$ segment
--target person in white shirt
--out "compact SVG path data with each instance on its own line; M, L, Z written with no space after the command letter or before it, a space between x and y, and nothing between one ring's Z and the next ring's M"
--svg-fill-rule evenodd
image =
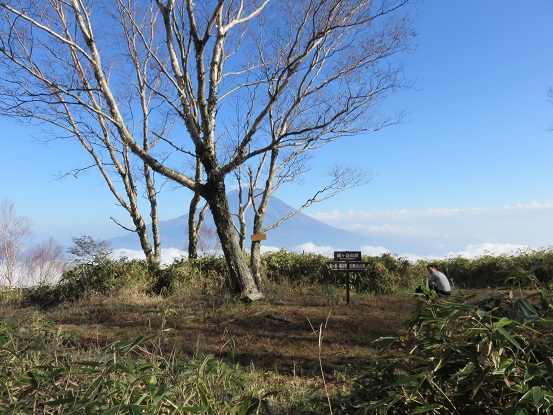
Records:
M428 264L427 269L430 275L428 279L429 287L432 290L436 291L439 295L450 296L451 294L451 287L448 279L444 273L440 272L435 264Z

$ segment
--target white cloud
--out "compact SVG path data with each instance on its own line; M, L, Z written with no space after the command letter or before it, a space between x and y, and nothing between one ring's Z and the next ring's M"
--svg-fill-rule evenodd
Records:
M327 246L318 246L311 242L306 242L306 243L299 245L294 248L294 251L298 252L302 252L313 253L322 255L327 256L332 256L334 251L333 247Z
M484 243L467 245L464 250L456 252L449 252L445 257L465 257L471 259L487 255L492 255L496 256L501 255L515 255L524 251L532 250L532 248L523 245L505 244Z
M444 217L459 216L474 216L518 212L531 212L549 210L553 210L553 203L542 203L533 201L529 203L523 203L512 205L506 205L499 207L483 207L461 208L435 208L418 210L414 209L395 209L383 211L349 210L344 212L337 210L322 212L310 213L311 217L328 223L335 222L349 222L357 220L359 221L368 219L375 220L382 220L386 218L403 219L419 217L435 217L440 216Z
M276 252L281 250L282 249L274 246L266 246L262 244L261 245L260 250L261 254L263 254L269 252Z
M387 249L382 247L366 246L362 246L361 249L362 254L368 256L379 256L383 254L387 253L390 251Z
M123 258L127 258L131 260L135 259L139 259L140 260L145 259L145 254L141 251L126 249L117 249L112 251L112 257L117 258L115 259Z
M180 250L176 248L161 249L161 261L162 265L172 264L176 259L185 258L187 257L187 252ZM139 250L122 249L118 249L113 251L112 256L115 258L121 258L125 257L130 260L137 259L144 260L145 256L143 252Z
M535 249L548 249L553 243L553 204L535 202L506 205L498 207L442 208L419 210L398 209L387 211L335 211L313 214L312 216L332 226L364 234L371 240L371 245L384 246L394 253L408 252L418 256L430 256L439 257L458 254L471 256L480 255L486 250L500 254L527 247Z

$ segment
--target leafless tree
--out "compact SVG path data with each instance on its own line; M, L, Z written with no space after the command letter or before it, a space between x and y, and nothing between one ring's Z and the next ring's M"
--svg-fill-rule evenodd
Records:
M280 155L300 149L310 152L341 137L375 130L398 121L397 113L387 117L379 114L379 105L386 96L408 85L402 77L402 65L396 55L408 49L413 38L411 23L404 13L409 0L209 0L198 2L191 0L156 0L157 11L147 3L134 0L110 0L90 3L79 0L15 0L0 4L4 17L0 22L0 52L5 56L0 62L0 97L2 112L9 115L27 115L48 120L54 116L63 118L68 132L73 133L65 107L77 112L76 121L90 127L85 132L102 143L108 152L117 143L119 150L132 152L150 169L199 194L209 204L235 288L243 295L256 299L261 294L237 239L226 195L226 181L233 170L268 153ZM200 163L202 180L184 168L186 158ZM233 115L239 105L245 115L237 121ZM143 87L128 88L128 83L143 80ZM159 140L154 147L148 144L151 134ZM147 116L151 123L141 122Z
M198 254L198 249L203 250L200 239L202 235L202 227L205 219L205 215L207 211L208 205L206 204L201 208L198 207L203 200L198 189L193 191L193 196L190 201L188 213L188 258L191 259L197 258ZM196 161L195 172L195 179L197 183L202 183L202 166L197 159Z
M82 236L72 238L73 245L68 248L67 252L71 257L71 262L76 265L97 265L109 259L112 254L112 251L109 242L96 240L86 234Z
M25 276L27 285L46 284L51 284L57 281L62 274L70 268L69 263L65 257L63 248L51 237L47 241L31 247L28 252L24 260Z
M212 256L217 254L221 252L221 245L219 240L217 234L216 230L212 227L204 224L200 229L199 234L197 245L200 252L202 256Z
M5 199L0 205L1 228L0 231L0 284L12 288L18 283L22 276L22 270L23 258L28 247L32 236L32 229L30 220L22 216L18 216L12 203Z
M113 221L128 231L136 232L147 260L159 266L161 258L161 247L158 229L157 189L152 169L129 150L129 146L120 139L116 126L107 118L95 116L96 112L103 112L105 105L91 78L91 68L86 61L79 59L79 48L56 48L57 42L50 42L46 37L33 35L40 28L29 21L20 25L25 19L22 15L18 22L2 29L2 50L11 61L12 65L4 65L4 86L8 85L0 111L21 120L34 120L51 127L52 131L45 130L41 140L62 139L67 137L76 138L89 154L94 165L74 167L67 175L77 176L95 166L120 205L128 212L134 225L130 227L113 217ZM157 118L155 128L149 113L151 105L156 105L146 83L148 58L141 60L136 31L121 11L122 36L117 39L130 54L127 60L130 64L121 71L118 86L121 107L128 115L130 126L142 140L142 148L148 154L158 141L154 134L164 134L170 127L166 119ZM56 35L64 38L64 43L73 44L79 41L68 22L62 2L58 4L39 2L18 2L21 12L31 12L26 17L32 20L35 13L45 12L41 16L43 27L56 27L59 31ZM147 203L151 223L153 247L146 223L141 212L140 203L142 197ZM115 56L108 61L109 66L118 64ZM17 97L9 96L18 91L26 91ZM55 29L46 31L52 36ZM54 67L57 73L51 74ZM7 33L14 38L5 37Z
M335 164L328 169L329 180L311 196L306 198L304 203L298 208L280 218L275 222L265 226L265 214L273 194L287 183L296 183L301 182L310 169L308 162L312 154L305 152L301 149L288 153L283 157L279 157L279 152L275 149L260 159L259 164L255 168L251 165L243 166L236 170L235 176L238 184L238 210L235 214L238 221L237 229L241 248L245 250L245 243L248 230L253 234L262 234L278 227L285 221L296 215L313 204L324 201L337 195L348 189L354 188L368 183L374 177L371 172L361 168L349 165L343 166ZM261 240L253 238L251 242L250 253L250 267L255 280L261 286ZM253 208L253 223L251 229L247 229L246 213L249 208ZM247 174L242 174L242 170L247 170Z

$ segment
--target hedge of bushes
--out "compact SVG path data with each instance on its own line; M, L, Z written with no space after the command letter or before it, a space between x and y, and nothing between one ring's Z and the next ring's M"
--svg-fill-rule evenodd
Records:
M403 257L395 256L387 253L380 256L364 256L362 260L369 263L363 272L350 273L351 287L359 292L369 292L377 294L386 294L413 290L427 276L426 267L429 263L435 263L449 278L456 288L480 288L502 286L512 273L532 272L540 282L553 282L553 249L522 251L515 255L487 255L473 259L454 257L438 260L425 260L411 261ZM328 270L327 263L332 260L326 256L314 254L300 254L283 251L266 253L262 259L266 279L273 283L310 284L343 283L345 273Z
M210 293L220 289L228 288L228 268L223 257L206 257L193 260L177 260L161 270L151 270L145 261L121 259L116 261L103 256L100 261L88 264L79 264L64 274L58 284L34 287L23 290L23 301L45 307L69 300L74 300L91 293L106 293L123 289L138 292L157 294L168 294L175 291L180 286L195 286L205 293ZM474 259L454 257L433 261L451 280L454 288L478 288L503 286L512 274L530 273L543 283L553 282L553 250L521 251L518 255L484 256ZM353 291L378 294L387 294L412 291L427 277L426 266L431 262L427 260L413 261L389 254L361 258L369 264L363 272L350 272L350 287ZM344 285L346 273L329 270L328 263L332 259L322 255L310 253L299 254L282 250L263 254L262 259L263 280L271 284L287 284L291 285L326 284Z

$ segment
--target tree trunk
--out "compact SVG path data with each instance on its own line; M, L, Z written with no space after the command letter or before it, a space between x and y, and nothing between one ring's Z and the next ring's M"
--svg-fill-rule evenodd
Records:
M196 259L198 256L197 252L198 246L198 242L199 230L196 224L196 217L198 204L201 198L197 192L194 192L194 195L190 203L189 209L188 224L188 259Z
M251 251L250 264L252 275L258 287L261 289L261 255L260 251L261 241L252 241L251 248L250 253Z
M145 255L147 262L157 268L161 265L161 257L159 235L153 238L155 239L157 249L153 249L149 237L147 226L143 219L139 209L135 190L127 190L127 195L129 202L128 210L133 222L140 241L141 248ZM152 231L157 233L157 204L151 204ZM126 189L134 189L134 185L131 183L126 185ZM155 191L154 194L154 199L150 199L150 202L155 202ZM152 188L148 188L148 192L152 192ZM130 176L129 174L125 180L129 180Z
M229 267L231 283L231 288L243 297L252 300L256 300L263 297L256 282L253 277L238 241L227 198L225 186L222 181L214 180L206 184L204 197L208 203L211 210L226 261Z
M250 266L253 277L259 287L261 287L261 255L260 251L261 243L260 241L252 241L251 245L250 254ZM252 228L253 234L258 234L262 233L263 229L262 229L264 218L265 206L261 205L257 210L254 217L253 230Z

